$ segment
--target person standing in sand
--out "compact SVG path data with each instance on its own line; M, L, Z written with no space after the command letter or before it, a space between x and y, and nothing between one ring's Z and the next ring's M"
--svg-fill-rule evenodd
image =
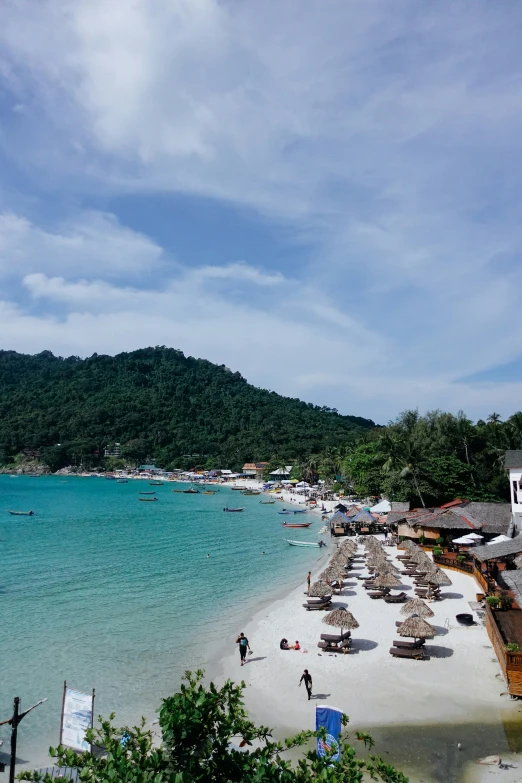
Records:
M307 575L307 590L308 596L310 592L311 580L311 571L309 571Z
M308 669L304 669L304 671L299 682L299 687L304 680L306 690L308 695L308 700L312 699L311 698L312 692L312 676L309 674Z
M238 637L237 636L236 642L239 646L241 666L243 666L245 662L246 657L247 649L250 650L248 639L245 637L242 631Z

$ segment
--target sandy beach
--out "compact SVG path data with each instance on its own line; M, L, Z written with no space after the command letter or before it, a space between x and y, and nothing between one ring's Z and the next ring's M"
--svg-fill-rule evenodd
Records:
M447 570L453 585L442 589L443 599L430 604L435 616L428 621L438 629L435 638L426 642L427 660L396 659L388 653L394 639L398 638L394 621L404 619L400 614L401 606L370 599L356 575L367 575L366 567L361 563L346 580L342 593L333 599L333 605L348 607L361 626L352 632L352 648L348 655L323 653L317 646L321 633L336 632L323 623L325 611L305 611L306 572L301 583L288 595L257 612L239 631L244 631L254 652L242 669L234 639L230 639L230 651L220 663L218 682L227 677L246 682L245 701L253 719L277 729L278 734L290 734L298 730L315 728L315 704L326 703L341 709L350 716L350 729L401 726L455 726L455 749L459 740L457 727L481 724L501 727L504 721L522 719L521 702L510 700L494 651L479 617L474 613L477 624L471 627L460 626L455 619L457 613L471 611L470 602L475 603L478 588L473 577ZM498 772L507 783L516 769L500 771L498 767L481 767L475 764L474 771L466 770L466 780L489 780ZM308 668L313 677L313 698L308 702L306 691L297 684L304 668ZM301 651L279 650L279 642L284 636L291 644L299 639ZM508 750L506 741L501 748L472 751L477 756ZM411 577L403 577L404 591L414 597L413 583ZM398 565L396 548L388 547L388 556ZM335 542L330 542L329 555L335 550ZM319 566L315 578L325 566Z

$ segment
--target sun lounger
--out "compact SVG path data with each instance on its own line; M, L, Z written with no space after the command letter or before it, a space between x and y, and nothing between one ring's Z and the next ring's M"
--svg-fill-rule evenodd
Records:
M378 599L383 598L386 596L386 592L382 591L378 590L380 591L369 592L371 591L368 592L369 597L373 599Z
M347 629L342 635L328 634L321 634L320 639L323 641L340 643L351 637L351 631Z
M411 649L391 647L389 653L395 657L407 658L422 659L424 658L424 653L422 648L415 649Z
M394 595L388 595L384 596L384 601L388 603L403 603L407 600L407 596L405 592L401 592L401 593Z
M415 641L399 640L394 640L393 645L397 648L413 649L417 649L425 645L425 639L420 639Z
M303 604L303 607L308 610L318 610L325 609L329 607L331 603L331 598L326 601L325 601L318 603L317 602L313 603L309 603Z
M327 641L322 641L318 642L318 647L325 652L336 653L348 653L351 645L351 640L347 639L338 645L333 645Z
M403 622L404 621L396 621L395 624L396 627L401 627L401 626Z

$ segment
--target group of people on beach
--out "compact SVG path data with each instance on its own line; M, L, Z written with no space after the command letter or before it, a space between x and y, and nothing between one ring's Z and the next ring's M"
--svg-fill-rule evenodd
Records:
M294 645L289 645L288 641L286 638L282 638L280 642L280 649L283 650L289 650L291 649L296 650L300 650L301 649L299 641L297 639Z
M240 665L243 666L246 662L247 651L251 654L253 654L249 644L248 638L241 632L236 639L236 644L239 644L240 660ZM304 671L299 682L299 688L304 681L306 691L308 696L308 700L310 700L312 696L312 677L307 668ZM294 646L289 646L287 641L284 637L280 643L280 649L290 649L299 650L301 649L298 641L296 641Z

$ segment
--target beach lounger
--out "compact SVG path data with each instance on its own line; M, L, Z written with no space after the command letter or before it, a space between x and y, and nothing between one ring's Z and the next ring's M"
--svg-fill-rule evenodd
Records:
M394 595L388 595L384 596L384 598L385 602L390 603L403 603L407 600L407 596L405 592L401 592L401 593Z
M395 624L396 627L401 627L401 626L403 622L404 621L396 621Z
M382 591L378 590L380 591L369 592L371 591L368 592L369 597L373 599L378 599L383 598L387 595L386 592Z
M318 603L309 603L303 604L303 607L308 610L318 610L325 609L329 607L331 603L331 597L329 600L324 602Z
M351 640L347 639L338 645L333 645L327 641L322 641L318 642L318 647L325 652L334 653L348 653L351 645Z
M391 647L389 653L395 657L407 658L422 659L424 658L424 653L422 648L415 649L411 649Z
M340 635L330 634L321 634L320 638L322 642L323 641L340 643L351 637L351 631L349 630Z
M425 645L425 639L421 639L414 641L398 640L394 640L393 645L396 648L417 649Z

